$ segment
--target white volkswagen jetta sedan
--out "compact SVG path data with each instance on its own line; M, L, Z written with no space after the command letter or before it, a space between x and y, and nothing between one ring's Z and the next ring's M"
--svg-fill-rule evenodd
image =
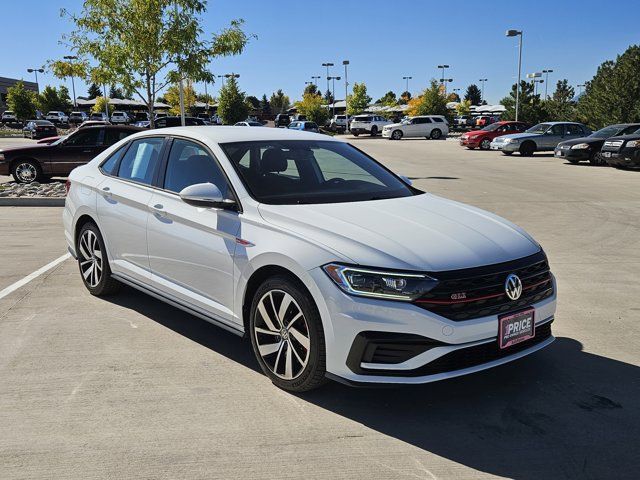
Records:
M92 295L114 294L122 282L249 339L262 370L278 386L291 391L308 391L330 378L352 384L428 382L478 371L522 357L550 344L556 300L555 281L541 246L520 228L492 214L418 190L366 154L346 142L311 133L281 129L257 129L185 127L143 132L127 137L70 174L63 218L69 250L77 258L82 280Z

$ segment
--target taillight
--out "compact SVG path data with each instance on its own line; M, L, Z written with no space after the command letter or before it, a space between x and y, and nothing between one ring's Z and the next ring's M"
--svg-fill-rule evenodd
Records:
M71 184L70 180L68 178L65 183L66 195L68 195L70 190Z

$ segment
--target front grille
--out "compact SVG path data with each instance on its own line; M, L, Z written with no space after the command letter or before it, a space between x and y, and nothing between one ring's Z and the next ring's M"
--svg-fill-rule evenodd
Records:
M537 254L511 262L462 270L442 272L430 274L440 282L435 288L414 302L418 306L451 320L461 321L488 316L508 313L532 305L553 295L553 286L552 277L546 257L542 251ZM520 298L515 301L508 299L505 290L505 281L508 275L514 273L521 279L523 288Z
M610 147L615 148L617 149L621 147L624 142L621 140L617 140L613 141L605 141L604 144L605 147Z

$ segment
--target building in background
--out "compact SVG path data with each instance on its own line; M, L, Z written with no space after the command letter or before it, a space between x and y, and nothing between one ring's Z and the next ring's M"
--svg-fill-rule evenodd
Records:
M4 111L7 108L6 101L8 87L9 88L13 86L21 80L3 77L0 77L0 112ZM23 80L25 88L34 92L38 93L38 84L34 82L26 81Z

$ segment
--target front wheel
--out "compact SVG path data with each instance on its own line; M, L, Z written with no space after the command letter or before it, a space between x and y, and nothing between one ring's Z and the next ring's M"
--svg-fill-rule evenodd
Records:
M92 223L86 223L82 228L79 234L77 242L77 255L79 268L84 285L92 295L99 296L104 296L115 293L120 288L120 283L112 277L107 255L105 245L98 227Z
M487 139L483 139L480 144L480 149L485 150L489 150L490 148L491 140Z
M401 140L403 136L403 132L400 130L394 130L392 133L391 138L395 140Z
M375 137L378 133L378 129L377 126L374 125L371 129L371 136Z
M44 177L39 163L33 160L25 160L21 161L17 161L12 168L12 175L17 183L28 184L37 181L42 181Z
M597 166L606 166L607 164L604 158L600 152L595 152L590 158L589 160L592 165Z
M507 151L502 151L502 154L506 156L510 156L515 152Z
M531 142L526 142L520 146L519 151L520 155L524 157L529 157L533 155L536 149L536 145Z
M434 140L440 139L442 136L442 131L439 129L433 129L430 134L430 138Z
M360 136L359 135L359 133L353 133L352 131L352 135L356 137Z
M250 316L250 335L254 353L262 370L277 387L294 392L301 392L315 389L325 381L326 360L324 334L319 313L311 296L300 284L287 276L279 275L267 279L258 289L253 298Z

